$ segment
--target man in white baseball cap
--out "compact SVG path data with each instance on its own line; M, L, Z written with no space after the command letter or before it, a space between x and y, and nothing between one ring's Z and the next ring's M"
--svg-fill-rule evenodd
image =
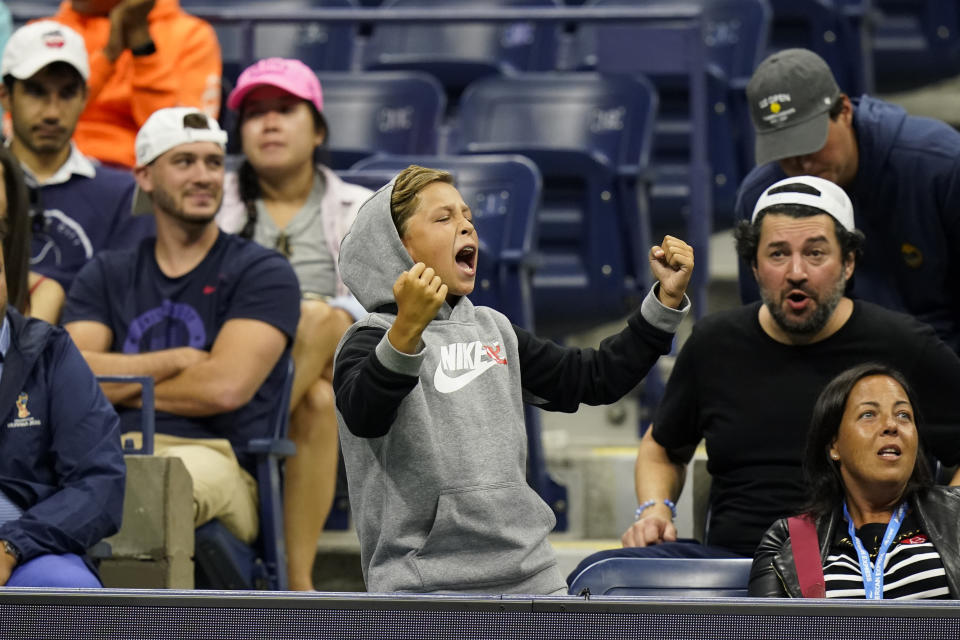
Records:
M270 437L288 370L290 348L299 319L300 297L298 281L288 261L281 254L220 230L214 220L222 195L226 135L208 115L198 109L174 107L155 111L136 135L137 205L152 211L157 234L124 251L107 251L95 257L77 276L64 308L63 323L96 374L136 373L155 377L156 454L181 457L193 479L196 525L218 518L238 539L250 544L258 534L257 496L253 460L246 447L250 439ZM139 389L103 389L117 406L123 432L139 431Z
M735 212L737 220L749 220L761 193L782 178L809 175L824 178L842 187L856 207L857 225L868 238L852 295L914 316L932 326L944 341L960 354L960 205L960 132L939 120L911 115L898 106L870 96L848 96L839 88L827 63L814 52L804 49L788 49L773 53L759 64L745 90L756 137L756 166L739 185ZM759 297L748 263L739 263L740 292L744 303Z
M597 553L581 563L581 569L609 556L722 558L752 557L767 528L780 518L798 513L808 496L801 468L806 437L817 395L834 376L855 365L873 361L897 367L923 394L918 409L925 416L924 447L947 467L960 462L960 409L953 400L960 392L960 358L937 337L933 329L911 317L844 294L854 271L865 236L854 226L854 209L845 191L831 181L811 176L796 176L775 182L762 192L750 220L742 220L735 231L738 255L751 267L763 301L710 314L698 321L679 353L651 427L641 439L635 473L637 500L644 508L622 539L625 549ZM712 479L706 540L701 545L678 541L670 505L678 500L688 462L704 438Z
M152 193L156 188L152 183L150 165L160 156L179 145L203 142L213 143L219 149L208 158L211 163L219 161L218 180L212 173L210 177L210 193L215 196L215 201L208 203L213 205L211 216L216 213L222 200L223 162L228 134L220 128L216 120L198 109L189 107L172 107L154 112L139 130L135 140L136 165L134 169L139 184L133 205L133 215L153 214L156 205ZM159 202L163 208L171 206L164 185L160 185ZM209 211L209 207L201 207L196 211ZM211 145L203 145L209 150Z
M153 220L133 219L130 210L134 181L128 172L105 167L80 152L71 140L88 96L87 80L90 73L85 45L81 35L60 23L45 20L32 23L17 30L6 43L0 68L3 84L0 88L0 102L11 117L12 131L8 147L20 163L31 192L32 242L31 250L30 307L31 315L57 324L65 293L79 269L100 250L128 246L153 233Z

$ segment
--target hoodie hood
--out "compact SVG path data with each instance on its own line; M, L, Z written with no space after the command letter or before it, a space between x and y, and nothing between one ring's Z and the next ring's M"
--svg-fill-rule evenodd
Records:
M400 274L412 268L414 263L399 237L391 215L390 203L395 182L391 180L388 184L382 187L361 206L356 218L342 241L340 249L339 264L342 280L365 309L372 312L388 305L395 305L393 286ZM448 318L452 310L445 301L437 315L438 320Z
M394 304L393 285L401 273L410 269L414 263L401 241L391 217L390 202L395 182L391 180L388 184L382 187L361 206L356 218L341 243L339 264L343 281L364 308L373 311L385 305Z

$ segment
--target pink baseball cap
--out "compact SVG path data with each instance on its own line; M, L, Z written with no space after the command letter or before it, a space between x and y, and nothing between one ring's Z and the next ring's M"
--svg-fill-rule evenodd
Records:
M240 74L235 87L228 96L227 107L233 110L238 110L247 94L258 86L273 86L286 91L313 104L321 114L323 110L323 102L321 85L316 75L307 65L297 59L273 58L266 58L247 68Z

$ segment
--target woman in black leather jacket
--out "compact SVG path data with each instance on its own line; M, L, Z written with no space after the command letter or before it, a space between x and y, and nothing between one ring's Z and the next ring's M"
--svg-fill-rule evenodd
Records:
M884 365L869 364L852 368L834 378L821 393L813 412L804 464L810 490L810 501L805 512L815 525L821 565L826 569L826 597L920 597L959 598L960 590L960 488L934 486L919 443L914 395L900 373ZM803 598L787 519L780 519L767 531L756 550L748 589L751 596ZM906 549L899 557L918 552L906 547L919 542L927 543L922 562L894 561L894 550ZM860 539L867 538L865 528L876 532L873 542L880 542L879 531L884 531L884 538L871 555ZM882 572L873 572L876 556L887 556L885 549L891 552ZM863 582L862 589L849 589L852 577ZM847 511L854 526L848 525Z

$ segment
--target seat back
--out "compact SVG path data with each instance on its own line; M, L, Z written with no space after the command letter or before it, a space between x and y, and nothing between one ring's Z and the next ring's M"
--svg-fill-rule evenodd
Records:
M746 596L752 560L748 558L721 559L651 558L606 558L595 563L582 570L571 583L569 593L575 595L583 593L586 588L593 596L634 596L667 597L672 599Z
M378 153L403 154L433 154L437 153L438 131L445 108L446 98L440 83L426 73L394 71L357 74L326 72L317 73L323 90L324 116L330 127L325 147L329 154L331 168L339 170L347 169L362 158Z
M765 53L772 12L767 0L688 0L683 4L696 5L702 9L704 18L704 42L707 48L710 62L717 65L727 78L749 78L758 63ZM577 31L575 48L577 64L582 68L596 68L598 61L596 54L598 37L603 37L605 24L592 25L588 23L580 26ZM668 8L677 4L671 0L589 0L585 5L593 8L639 6ZM652 69L646 73L655 80L657 75ZM630 51L624 51L624 55L630 55Z
M851 2L830 0L769 0L774 11L770 42L770 52L796 47L811 49L822 57L830 67L841 90L852 96L873 92L874 82L874 73L870 42L872 26L861 8Z
M960 74L960 7L956 2L940 0L873 0L877 10L873 13L875 28L871 43L878 92L889 92L913 89L938 80Z
M559 30L559 26L522 22L508 24L451 22L427 24L376 24L365 51L363 65L367 69L399 69L424 71L435 75L451 95L456 95L473 80L491 74L550 69L554 67ZM425 7L449 8L487 6L493 13L497 7L514 6L560 6L558 0L385 0L384 8Z
M220 44L224 78L231 87L242 70L256 61L268 57L281 57L299 59L312 68L320 70L347 70L351 68L358 25L344 22L328 23L303 21L299 17L299 9L315 7L336 8L354 8L353 0L232 0L230 6L252 11L261 10L266 14L289 12L290 22L253 22L252 30L239 22L211 22ZM197 9L202 18L202 9L217 5L209 0L180 0L181 6L188 12Z
M669 228L671 221L681 220L689 208L691 136L706 136L712 179L709 186L712 190L715 224L724 227L731 227L737 187L742 178L753 166L753 131L743 89L767 49L768 35L772 14L767 0L693 0L703 11L703 37L709 65L707 72L708 116L706 133L692 130L688 73L651 64L642 70L656 86L660 99L651 161L655 176L651 193L654 224ZM609 71L597 55L597 42L610 39L610 31L620 26L586 25L577 30L576 46L581 66L604 72ZM593 0L590 5L596 7L636 6L669 7L676 4L667 0ZM627 47L620 53L626 60L648 55L639 39L618 39ZM663 50L664 57L673 58L686 55L683 50Z
M534 300L538 332L556 336L589 327L604 320L621 317L634 307L648 282L646 252L649 245L649 222L646 216L646 185L643 178L649 152L653 118L656 110L656 94L650 83L639 77L606 77L591 73L547 73L482 79L467 88L462 98L456 148L460 154L519 153L534 160L544 178L543 201L537 220L539 266L534 277Z

